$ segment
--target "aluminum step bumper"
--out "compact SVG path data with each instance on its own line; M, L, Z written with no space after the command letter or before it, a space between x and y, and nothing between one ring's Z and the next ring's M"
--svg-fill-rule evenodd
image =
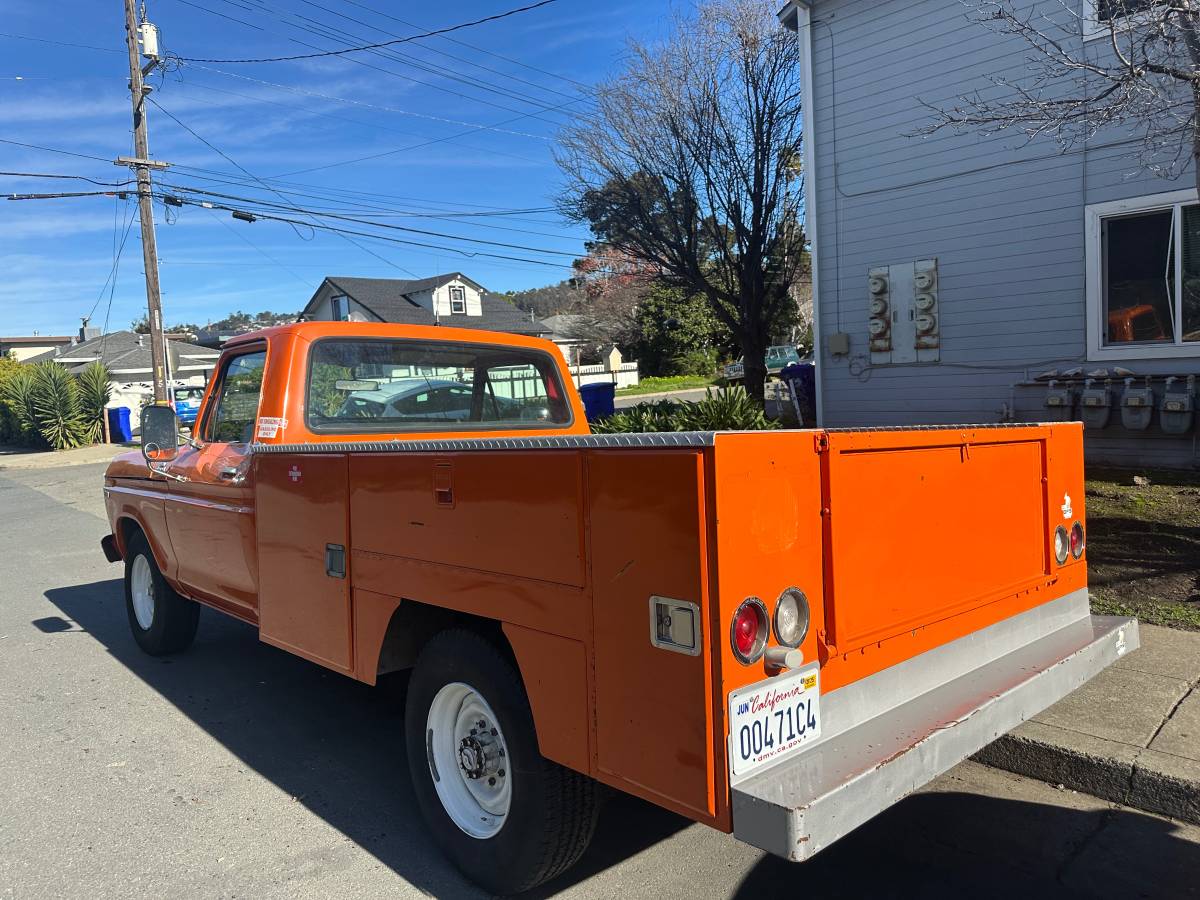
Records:
M1030 717L1037 714L1140 645L1135 619L1090 616L1086 590L1080 590L909 660L821 697L822 737L818 744L732 785L733 834L742 841L793 861L804 861Z

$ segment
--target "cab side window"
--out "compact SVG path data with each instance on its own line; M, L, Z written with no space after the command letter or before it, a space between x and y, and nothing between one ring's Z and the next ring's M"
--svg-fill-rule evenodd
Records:
M261 350L232 357L227 361L222 370L214 409L208 419L205 436L208 441L222 443L249 443L253 438L262 387L266 350Z

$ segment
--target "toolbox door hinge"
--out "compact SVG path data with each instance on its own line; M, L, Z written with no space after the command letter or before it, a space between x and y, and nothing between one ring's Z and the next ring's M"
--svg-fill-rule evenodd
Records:
M829 448L829 439L827 433L822 432L814 434L814 448L815 452L820 453L828 452Z

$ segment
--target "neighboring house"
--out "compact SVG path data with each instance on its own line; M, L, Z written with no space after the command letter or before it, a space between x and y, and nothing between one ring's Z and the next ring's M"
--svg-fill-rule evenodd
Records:
M389 322L418 325L442 325L541 336L546 336L548 331L543 324L505 300L491 295L482 286L458 272L415 280L363 278L336 276L326 277L300 314L303 320Z
M976 133L912 136L933 118L924 103L951 105L958 96L991 89L989 75L1019 80L1027 71L1027 48L1020 39L1002 38L972 19L966 6L941 0L815 0L793 1L779 15L800 41L805 110L808 233L813 242L819 420L824 426L986 423L1084 418L1088 459L1122 464L1182 466L1199 465L1196 423L1162 405L1188 407L1189 377L1200 373L1200 210L1190 168L1174 181L1154 176L1138 163L1139 138L1128 133L1102 135L1063 154L1050 138L1026 142L1019 129L992 136ZM1064 0L1084 18L1064 40L1093 54L1112 52L1093 23L1111 7L1099 0ZM1071 21L1058 0L1033 0L1023 12ZM1128 392L1124 372L1135 373Z
M127 406L136 411L153 393L151 343L149 335L126 331L119 331L100 336L90 336L70 346L25 361L29 362L54 361L76 375L91 362L101 361L109 370L113 394L108 406ZM170 362L171 384L178 387L205 385L219 358L219 351L196 345L169 335L167 345Z
M71 345L75 338L69 335L65 336L44 336L35 334L30 336L16 336L0 337L0 357L10 353L13 358L20 362Z
M580 354L584 354L596 344L595 340L586 336L592 328L593 321L590 317L578 314L561 313L544 318L541 322L547 330L549 339L558 345L564 356L571 364L576 363Z

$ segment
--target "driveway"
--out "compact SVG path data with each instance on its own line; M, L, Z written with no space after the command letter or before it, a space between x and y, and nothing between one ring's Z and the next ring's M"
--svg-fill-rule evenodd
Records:
M6 513L0 569L0 897L156 898L181 896L274 898L480 896L437 855L415 810L400 731L403 676L373 690L258 642L254 630L205 610L195 646L178 658L154 659L140 654L129 635L118 567L106 564L97 545L106 530L100 496L101 464L42 470L0 469L0 509ZM578 897L885 897L1197 896L1200 830L975 764L965 763L803 866L791 865L642 802L614 795L603 811L596 840L580 866L540 893Z

